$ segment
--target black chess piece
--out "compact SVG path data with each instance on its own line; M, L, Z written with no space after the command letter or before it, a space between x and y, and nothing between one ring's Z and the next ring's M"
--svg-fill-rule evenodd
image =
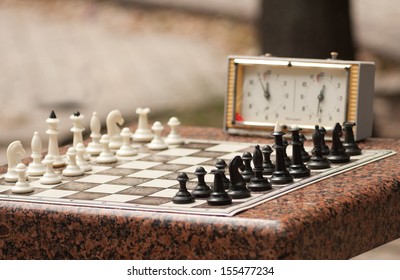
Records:
M244 168L242 172L241 173L243 177L247 183L251 181L249 180L255 175L251 166L252 156L250 152L244 152L242 156L242 159L244 163Z
M253 167L254 175L251 179L250 182L247 187L251 192L266 191L272 189L272 187L270 183L267 178L263 177L263 166L262 168L263 160L262 153L260 149L259 145L256 145L253 154Z
M345 149L342 142L340 138L342 135L342 128L340 124L338 123L337 122L332 132L332 146L330 150L330 152L327 158L331 163L345 163L350 161L350 157L345 151Z
M354 122L345 122L343 123L344 137L344 141L343 145L345 149L346 154L351 155L349 156L361 155L362 151L356 143L355 140L354 136L353 127L357 124Z
M198 180L198 182L196 186L193 190L191 194L196 198L202 198L209 197L211 192L212 192L211 188L206 184L205 180L205 176L207 173L203 167L197 167L194 174L197 176Z
M232 203L232 199L227 193L225 190L223 180L223 171L217 170L212 170L211 173L214 174L214 180L213 189L211 193L209 198L207 200L208 205L216 206L227 205L231 204Z
M230 183L229 179L225 176L225 169L227 166L226 161L222 159L218 159L215 165L215 166L218 170L223 171L222 175L223 177L224 187L225 189L229 189L229 185Z
M239 171L239 169L243 168L244 166L243 160L240 156L236 156L230 163L228 168L229 168L230 181L230 185L228 193L229 196L234 199L246 198L251 196L250 192L246 187L246 183L243 177Z
M316 125L312 136L313 143L314 147L313 146L314 153L312 157L310 159L307 165L308 168L312 170L325 169L330 168L330 162L322 155L321 138L321 133L318 125Z
M289 156L287 154L287 148L289 145L288 141L284 139L283 142L284 148L284 152L285 166L288 167L291 165L291 160Z
M306 140L306 136L305 138L304 134L300 133L299 135L301 143L301 154L303 162L308 162L310 160L310 156L309 154L306 150L305 151L304 144Z
M195 200L194 198L187 189L186 187L186 183L189 179L186 173L185 172L181 172L180 174L179 172L177 179L179 183L180 184L179 189L175 196L172 198L172 202L176 204L188 204L194 202Z
M275 169L269 181L273 184L287 184L293 182L293 176L291 175L290 174L286 168L284 150L285 152L285 147L283 141L283 136L285 133L278 127L279 128L275 128L273 135L275 139L275 145L274 143L273 147L275 150L276 156Z
M275 169L275 165L272 162L270 158L271 155L273 151L271 147L269 145L265 145L262 149L261 151L263 156L263 169L262 174L265 175L272 175L272 173Z
M325 137L327 132L325 128L324 127L320 127L321 137L321 141L322 155L329 155L330 150L328 146L325 141Z
M301 151L301 147L302 143L301 144L299 132L300 132L302 128L294 127L290 129L290 130L292 134L292 162L289 168L289 173L295 178L301 178L310 176L310 171L305 165L302 159Z

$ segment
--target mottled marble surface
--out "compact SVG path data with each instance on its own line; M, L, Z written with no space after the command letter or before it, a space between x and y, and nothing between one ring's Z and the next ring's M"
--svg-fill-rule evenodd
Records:
M388 242L400 236L400 191L398 155L387 158L327 179L290 193L241 213L233 217L217 217L95 208L0 201L0 258L5 259L346 259ZM186 127L180 131L184 136L190 138L230 140L252 142L262 144L265 139L230 136L225 134L219 129ZM368 139L360 144L361 148L378 149L390 149L399 152L399 141L386 139Z

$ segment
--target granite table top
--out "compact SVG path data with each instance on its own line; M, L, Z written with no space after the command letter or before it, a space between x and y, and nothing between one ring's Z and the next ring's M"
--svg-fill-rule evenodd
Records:
M0 201L0 259L7 259L347 259L400 237L400 169L398 165L398 154L313 184L262 204L231 217L205 216L73 206L7 201ZM198 127L181 127L182 136L191 138L240 141L262 143L263 138L226 135L221 129ZM389 149L400 153L400 140L370 138L359 143L362 149ZM0 172L7 170L5 166L0 168Z

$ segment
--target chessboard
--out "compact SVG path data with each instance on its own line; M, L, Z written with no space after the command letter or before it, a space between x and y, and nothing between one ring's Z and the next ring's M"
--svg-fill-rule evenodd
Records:
M229 142L198 140L185 140L184 144L160 151L150 150L144 145L138 145L138 154L130 157L118 157L117 163L107 164L99 164L91 157L92 171L86 172L83 176L71 177L64 177L61 183L50 185L41 184L39 178L30 176L27 181L34 187L34 192L23 194L15 194L10 191L14 184L5 181L4 174L0 175L0 200L80 206L163 212L196 214L203 215L232 216L242 211L295 190L369 163L396 154L391 150L364 150L360 156L352 156L350 162L345 164L332 164L331 168L311 171L311 176L303 179L295 179L293 183L282 185L272 185L272 189L264 192L252 192L251 197L242 199L233 199L232 204L223 206L208 206L206 198L196 198L194 202L189 204L174 204L171 199L177 192L179 188L177 177L180 172L184 172L188 174L187 190L193 190L197 184L197 177L194 173L197 167L202 166L208 173L205 177L205 181L211 186L215 177L209 171L216 169L214 165L218 159L224 159L228 165L235 156L254 151L255 143ZM55 170L61 173L61 168ZM228 170L225 175L229 178ZM311 147L305 149L310 151Z

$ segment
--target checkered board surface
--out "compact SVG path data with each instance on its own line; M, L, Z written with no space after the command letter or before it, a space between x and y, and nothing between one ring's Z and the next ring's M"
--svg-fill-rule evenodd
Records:
M179 172L186 172L190 179L187 184L188 191L193 190L197 183L197 177L193 174L197 166L203 166L208 173L213 169L217 159L223 159L228 163L237 155L241 155L246 151L253 152L255 143L216 142L196 140L186 140L185 144L162 151L151 151L140 145L138 155L130 157L119 157L117 163L111 164L95 164L95 158L91 159L93 170L80 177L63 177L62 183L53 185L44 185L40 184L39 178L29 177L30 184L35 187L34 192L26 194L15 194L11 192L12 183L5 182L4 174L0 175L0 200L7 200L57 204L138 210L211 215L230 216L259 204L315 182L394 154L394 152L387 150L365 150L361 156L352 157L351 162L343 165L334 165L329 169L313 172L310 177L303 179L296 179L293 183L286 185L273 185L273 189L265 192L253 193L250 198L242 199L235 199L231 205L223 206L209 206L205 199L196 199L194 203L181 205L172 203L171 199L177 193L179 185L176 179ZM213 181L213 175L207 174L204 180L211 185ZM290 149L287 154L291 154ZM271 159L274 160L273 153Z

